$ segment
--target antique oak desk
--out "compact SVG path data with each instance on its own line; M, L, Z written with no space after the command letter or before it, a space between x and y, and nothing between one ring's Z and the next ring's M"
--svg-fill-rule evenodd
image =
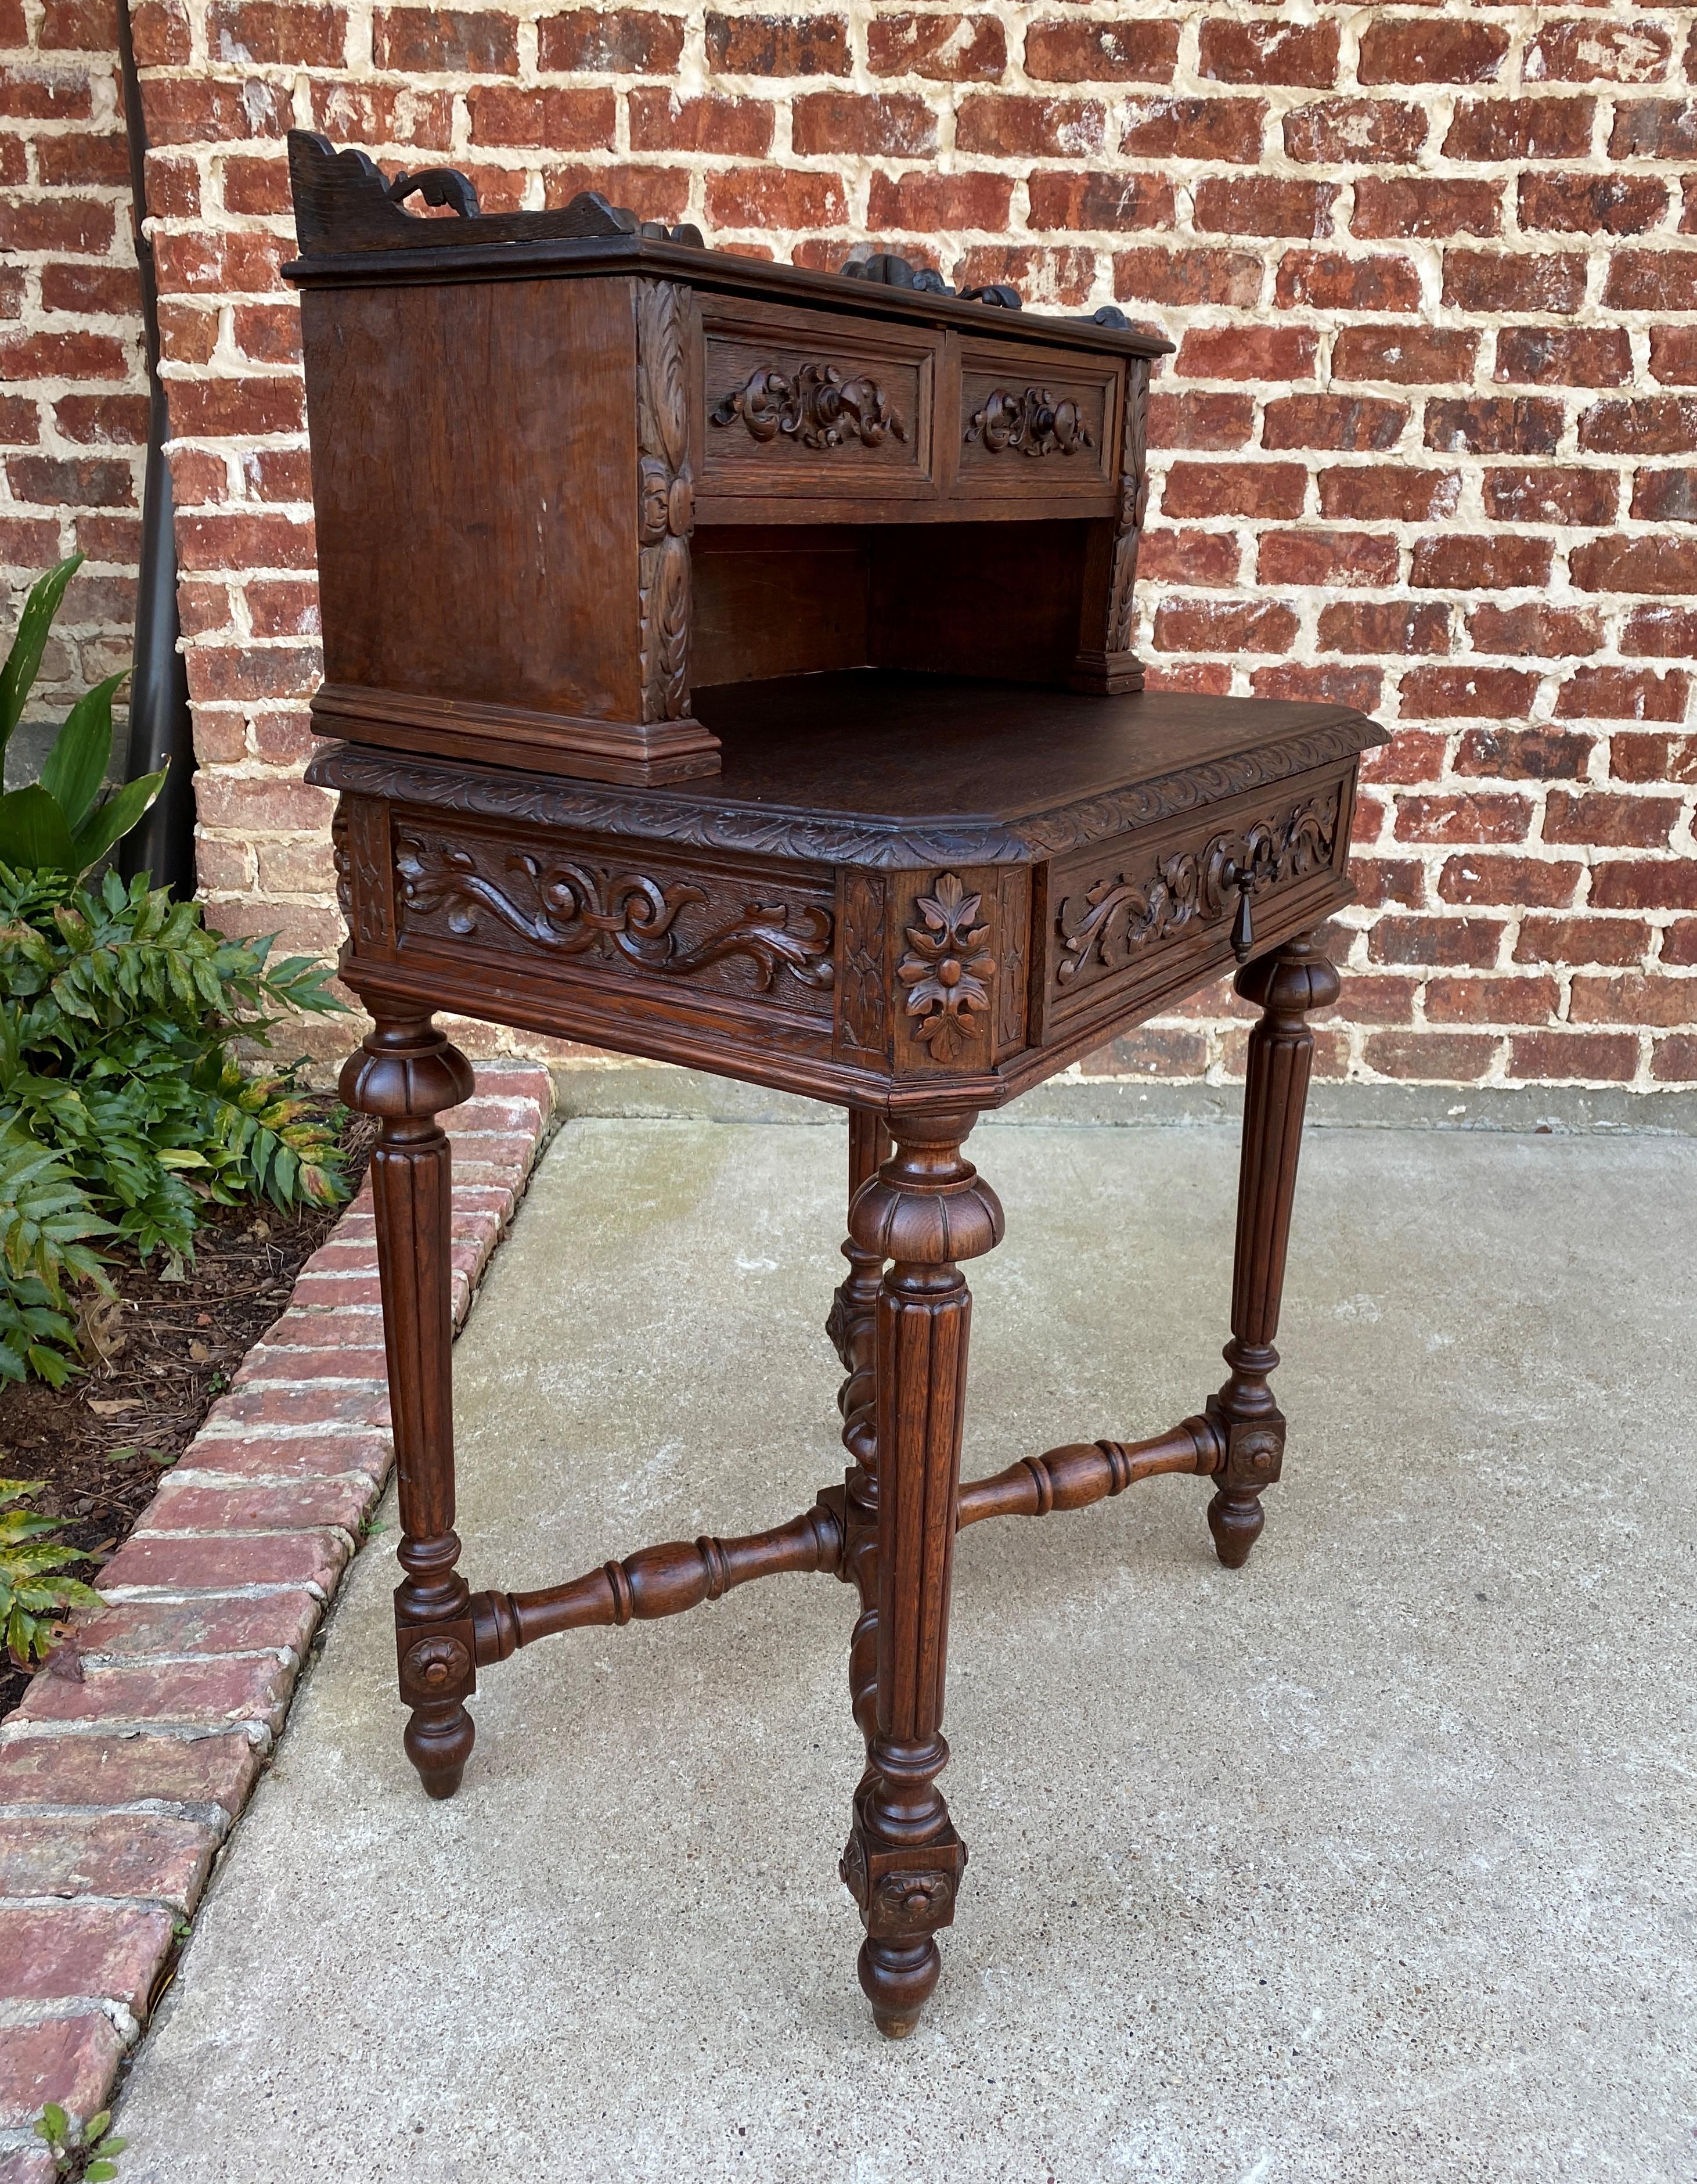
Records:
M677 1613L775 1572L826 1572L857 1590L848 1687L868 1752L839 1869L865 1924L859 1975L884 2033L906 2033L934 1986L966 1855L939 1788L946 1634L955 1533L987 1518L1082 1508L1157 1472L1203 1474L1220 1559L1241 1565L1261 1528L1260 1492L1278 1477L1286 1426L1269 1386L1316 1010L1339 991L1313 932L1349 895L1345 863L1359 754L1381 733L1337 706L1147 694L1130 648L1152 341L1110 309L1083 320L1025 315L1010 290L964 292L887 256L830 275L717 254L590 195L541 214L481 215L465 178L444 170L387 181L362 153L291 138L326 662L311 778L340 793L335 838L348 938L342 972L375 1021L342 1081L350 1103L381 1118L373 1168L403 1528L396 1618L407 1749L431 1796L452 1795L474 1744L466 1705L480 1672L545 1635ZM471 1591L453 1527L448 1144L434 1117L469 1094L471 1070L431 1021L437 1007L751 1079L848 1110L848 1268L827 1323L842 1361L846 1479L774 1531L648 1548L541 1592ZM1250 1040L1227 1379L1196 1414L1144 1441L1072 1444L960 1483L970 1296L960 1268L999 1241L1002 1211L961 1150L975 1120L1228 967L1262 1012Z

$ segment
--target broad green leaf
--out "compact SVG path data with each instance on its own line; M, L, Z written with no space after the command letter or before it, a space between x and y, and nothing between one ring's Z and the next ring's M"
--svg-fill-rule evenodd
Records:
M51 625L70 580L85 559L80 552L58 566L37 581L28 595L8 655L0 669L0 756L3 752L20 717L37 672Z
M75 831L74 847L75 864L70 869L81 872L95 863L141 820L159 794L169 768L125 783L87 817ZM5 855L3 838L0 838L0 857Z
M41 784L58 802L69 826L75 831L88 816L110 764L113 738L112 699L127 671L101 682L76 702L58 734L42 770Z
M37 783L0 796L0 857L14 866L72 873L78 870L78 853L63 812L53 797Z

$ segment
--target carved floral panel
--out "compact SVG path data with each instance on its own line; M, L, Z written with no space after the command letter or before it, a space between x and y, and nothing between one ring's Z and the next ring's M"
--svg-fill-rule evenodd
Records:
M394 827L394 862L401 941L428 939L436 947L460 943L532 959L576 962L588 967L752 999L830 1020L835 982L833 901L827 885L738 875L711 864L649 855L636 844L628 862L609 862L604 853L555 838L535 843L440 830L398 816Z
M1276 805L1266 816L1122 860L1057 879L1051 936L1051 987L1060 1002L1125 971L1152 950L1186 931L1215 924L1229 928L1246 890L1255 908L1264 905L1272 891L1321 872L1332 865L1338 850L1342 784Z

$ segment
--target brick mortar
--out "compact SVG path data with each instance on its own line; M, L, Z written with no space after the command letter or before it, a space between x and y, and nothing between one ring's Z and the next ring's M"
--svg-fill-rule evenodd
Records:
M1346 9L1320 0L1309 23L1219 0L893 10L863 1L805 14L819 71L775 48L732 67L720 47L741 34L795 46L758 10L656 4L598 11L604 47L646 30L653 53L580 52L580 67L542 66L578 13L533 3L470 11L487 64L465 48L403 74L376 60L392 24L433 36L428 8L220 8L215 0L144 0L144 87L160 147L150 161L203 788L203 885L221 922L328 950L338 937L323 828L327 801L298 786L316 654L303 433L209 404L295 398L289 299L274 277L291 226L276 189L284 127L314 122L399 165L445 157L473 170L488 203L541 205L567 171L700 223L711 239L832 265L868 238L982 278L1005 270L1032 298L1078 309L1115 296L1181 343L1158 387L1153 505L1138 642L1157 681L1242 695L1289 688L1353 695L1401 733L1375 763L1356 857L1366 904L1341 920L1355 1019L1321 1043L1321 1073L1364 1081L1616 1084L1643 1093L1697 1083L1690 973L1697 968L1697 738L1689 728L1697 617L1679 602L1697 583L1697 240L1696 131L1645 114L1691 91L1689 8ZM1099 1071L1215 1083L1241 1074L1242 1023L1216 995L1093 1058ZM1585 126L1548 154L1445 145L1482 106L1512 120L1522 104ZM1340 105L1369 106L1410 138L1345 158L1287 137ZM1537 449L1494 448L1476 418L1449 448L1436 405L1518 398ZM1576 292L1446 302L1483 258L1579 279ZM1302 84L1231 79L1231 45L1269 31L1316 60ZM1383 954L1390 939L1475 953L1463 916L1499 928L1470 996L1444 983L1465 967ZM1387 426L1356 452L1288 405L1343 391ZM936 20L955 25L955 60L888 67L882 41ZM1445 192L1422 233L1381 234L1385 184ZM1015 153L997 118L1046 101L1071 113L1039 153ZM882 152L820 140L822 94L887 131ZM1644 404L1666 408L1666 447L1608 447L1610 419ZM1426 81L1377 81L1385 46L1406 34L1440 51ZM1586 358L1496 365L1516 331L1602 346ZM1551 807L1572 793L1597 800L1594 839L1546 839ZM1305 290L1317 258L1378 272L1383 292ZM1391 607L1439 613L1421 636L1343 626L1348 614ZM1371 541L1377 560L1338 577L1311 560L1334 532ZM1477 696L1454 686L1434 716L1433 668L1532 677ZM571 1045L477 1027L475 1050L573 1059ZM1544 205L1551 176L1616 185L1616 207ZM98 74L99 55L53 59L42 43L53 1L24 0L32 58ZM993 195L933 228L913 185ZM1466 800L1452 840L1416 839L1433 798ZM1202 279L1200 300L1161 302L1149 264ZM1467 543L1536 560L1468 573L1452 559ZM1547 978L1548 1007L1521 1022L1511 972ZM1104 79L1120 49L1161 43L1140 81ZM1285 233L1257 233L1255 192L1286 192ZM1657 293L1607 294L1641 257L1661 268ZM1683 468L1666 514L1634 513L1634 494ZM1169 124L1216 136L1149 149L1125 134ZM36 143L94 126L75 120L0 125ZM1105 176L1077 227L1051 198ZM1350 354L1388 336L1411 343L1422 364ZM1517 472L1576 498L1544 511L1519 491ZM1116 226L1113 189L1133 177L1149 198ZM1186 480L1216 472L1214 506L1191 515ZM1285 346L1250 378L1227 376L1267 342ZM1656 558L1618 575L1601 566L1618 549ZM1502 48L1475 81L1468 41ZM1575 981L1640 973L1611 994ZM697 113L712 120L701 147L682 142ZM501 133L550 135L553 146L494 142ZM192 257L219 253L203 292ZM1525 733L1572 741L1541 757ZM921 225L873 226L903 205ZM1506 624L1543 614L1541 638ZM1584 40L1603 57L1572 72Z
M125 1964L126 1992L147 1995L171 1946L168 1924L147 1953L141 1916L193 1914L215 1852L238 1819L286 1719L311 1639L359 1544L342 1525L297 1522L288 1529L250 1523L247 1505L270 1492L359 1489L366 1516L386 1488L392 1451L379 1467L236 1474L196 1461L203 1452L259 1441L320 1439L332 1464L337 1441L368 1447L386 1429L329 1422L292 1430L286 1415L227 1433L222 1398L131 1535L136 1546L335 1540L337 1551L325 1580L206 1587L102 1585L108 1603L73 1640L76 1674L45 1670L0 1728L0 1926L48 1914L64 1960L90 1975L86 1989L36 1997L21 1962L14 1982L0 1972L0 2025L19 2030L100 2013L120 2035L108 2057L83 2060L78 2081L61 2084L21 2061L15 2040L0 2053L0 2153L39 2143L3 2118L57 2098L88 2114L104 2103L141 2027L128 2003L95 1975L125 1932L142 1954ZM522 1195L555 1104L546 1070L498 1063L481 1069L472 1100L443 1119L455 1147L484 1135L497 1101L515 1147L496 1233L490 1232L481 1182L468 1188L479 1202L468 1210L454 1188L455 1243L476 1240L476 1269L456 1283L455 1330L464 1323L483 1271ZM325 1253L348 1250L370 1279L376 1274L367 1187L303 1272L296 1289L310 1283ZM31 1711L108 1678L117 1695L147 1676L157 1680L152 1706L122 1705L81 1717ZM231 1524L153 1529L152 1512L187 1491L231 1495ZM147 1836L155 1819L203 1838L205 1854L185 1880L186 1839ZM247 1614L232 1642L220 1642L217 1613L233 1605ZM358 1306L313 1307L318 1318L351 1317L364 1333L372 1315ZM298 1399L295 1383L258 1383L283 1413ZM230 1713L209 1718L220 1672L237 1694ZM68 1773L92 1758L112 1779L97 1786ZM126 1887L102 1886L103 1875L126 1878ZM264 1663L264 1704L252 1697ZM305 1591L317 1604L303 1617L298 1604ZM28 1886L58 1873L63 1887ZM99 1848L89 1848L90 1831L104 1829ZM337 1346L326 1329L320 1354Z

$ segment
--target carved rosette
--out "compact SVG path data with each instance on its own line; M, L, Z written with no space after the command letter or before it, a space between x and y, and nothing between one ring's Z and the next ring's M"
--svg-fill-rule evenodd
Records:
M741 387L726 393L715 406L710 417L715 427L729 427L739 419L756 443L769 444L782 435L814 451L834 448L852 442L875 448L887 437L905 443L909 437L906 423L880 385L867 375L847 379L837 366L809 361L790 376L770 365L754 371Z
M988 453L1017 452L1033 458L1056 453L1070 456L1094 444L1078 404L1064 396L1057 399L1045 388L1028 386L1021 393L995 388L965 427L964 445L981 442Z
M949 1064L979 1038L978 1016L988 1024L996 961L986 948L990 926L976 923L982 897L967 894L959 876L947 872L938 878L932 894L917 898L915 905L922 923L905 928L909 948L898 967L898 978L908 988L907 1014L919 1019L915 1032L936 1061Z
M688 655L692 587L689 538L693 520L693 480L690 464L685 320L687 292L669 282L645 281L638 285L637 303L639 566L643 722L682 719L688 716Z
M1127 411L1119 500L1110 569L1105 649L1110 655L1130 651L1135 615L1135 587L1140 543L1148 504L1147 436L1149 365L1140 359L1129 368L1127 384Z
M1294 805L1279 817L1255 822L1241 833L1216 834L1201 850L1181 849L1165 855L1143 874L1108 873L1079 894L1065 896L1059 904L1055 928L1061 946L1054 975L1056 985L1064 989L1125 967L1139 950L1193 922L1218 919L1227 914L1245 885L1251 891L1306 877L1332 862L1339 818L1339 791L1336 788Z

